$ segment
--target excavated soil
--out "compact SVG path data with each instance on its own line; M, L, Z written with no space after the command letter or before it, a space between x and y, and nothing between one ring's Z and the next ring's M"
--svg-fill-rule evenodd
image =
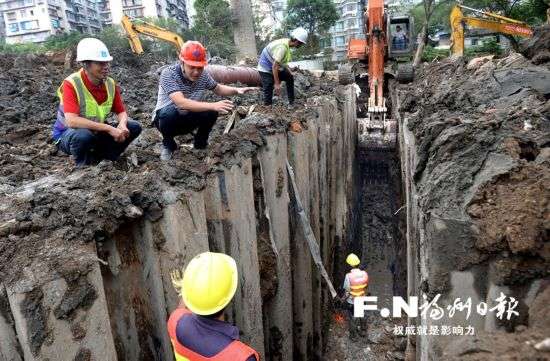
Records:
M305 72L296 73L297 103L293 109L288 108L285 97L276 100L273 107L258 105L249 116L244 119L252 104L260 103L260 92L232 98L238 109L236 125L229 134L222 135L228 116L220 117L211 135L207 152L182 148L169 163L159 162L161 135L149 122L156 100L159 69L167 63L150 55L137 58L132 53L115 54L111 76L119 83L129 116L141 123L144 131L117 162L104 161L97 165L77 170L69 157L57 150L49 137L57 106L56 90L63 78L78 68L65 70L61 60L65 56L21 55L0 55L0 198L0 278L7 285L12 284L26 267L39 260L44 268L39 271L44 275L65 274L86 269L86 265L97 260L84 258L66 259L69 249L79 254L77 250L89 241L101 241L116 231L119 226L143 215L152 220L160 219L164 200L161 192L168 186L199 190L204 187L206 176L224 166L230 166L253 154L264 142L263 135L284 131L292 124L304 120L310 115L304 106L310 96L331 93L335 84L325 77L315 77ZM61 305L60 317L69 317L74 307L85 307L92 294L74 295L76 301ZM219 98L211 94L208 99L213 100ZM189 137L182 137L181 142L189 141ZM48 282L37 277L37 282Z
M535 38L523 47L527 57L514 53L499 59L485 59L481 61L449 60L421 67L413 84L400 87L401 113L409 119L409 129L416 138L418 163L414 172L414 182L419 194L419 207L424 214L443 219L453 228L448 237L432 247L444 246L448 251L448 259L438 263L446 264L447 270L465 270L474 265L491 263L496 284L507 286L520 297L524 284L533 279L547 279L550 274L550 211L548 204L550 195L550 63L541 60L540 54L547 51L550 28L538 29ZM504 326L508 332L481 333L472 338L462 337L452 341L446 351L446 359L459 360L498 360L507 359L538 360L549 359L550 355L534 350L533 345L549 335L550 326L536 323L534 314L549 315L550 302L536 302L520 320ZM430 295L444 292L450 288L449 272L444 270L423 285L423 291ZM547 297L544 284L540 289L538 297ZM431 238L431 230L427 230L427 238Z

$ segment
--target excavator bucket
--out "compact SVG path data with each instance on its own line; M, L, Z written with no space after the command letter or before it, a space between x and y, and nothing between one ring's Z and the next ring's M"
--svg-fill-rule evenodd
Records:
M358 143L360 148L373 151L391 151L396 148L397 138L397 122L386 118L387 109L384 102L384 106L373 106L370 103L368 109L369 110L367 118L358 118Z

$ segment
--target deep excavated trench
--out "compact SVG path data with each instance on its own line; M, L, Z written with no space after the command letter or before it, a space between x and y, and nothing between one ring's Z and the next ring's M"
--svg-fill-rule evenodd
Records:
M36 267L34 273L23 274L18 282L6 287L0 322L3 354L10 355L9 360L173 360L173 355L165 324L168 315L180 302L171 282L170 271L181 268L197 253L209 250L228 253L238 261L240 275L240 285L234 300L226 313L227 319L239 327L244 341L251 344L267 360L326 360L333 308L328 291L313 261L292 201L286 166L287 159L295 171L297 188L319 246L323 262L335 285L339 290L346 270L343 261L348 251L356 251L362 258L371 277L370 292L386 299L404 291L404 243L401 207L402 200L398 153L365 154L356 150L356 107L353 87L338 88L333 96L320 96L309 100L309 109L301 131L288 133L275 131L265 135L265 145L249 158L244 158L208 177L205 188L185 189L167 186L161 192L162 208L144 218L137 210L133 220L121 223L113 234L99 237L97 242L66 251L66 257L75 261L70 275ZM50 179L46 182L39 181L16 193L14 197L29 197L41 186L63 181Z

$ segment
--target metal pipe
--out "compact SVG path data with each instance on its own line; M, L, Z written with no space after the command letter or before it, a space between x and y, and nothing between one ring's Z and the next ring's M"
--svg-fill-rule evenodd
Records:
M250 86L257 86L261 85L261 80L260 75L258 70L250 67L238 66L209 65L208 65L206 69L212 77L215 80L220 83L225 84L241 83Z

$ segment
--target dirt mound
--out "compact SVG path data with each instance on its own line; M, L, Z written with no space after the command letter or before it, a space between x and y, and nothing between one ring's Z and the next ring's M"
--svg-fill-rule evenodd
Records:
M524 41L520 44L520 50L523 55L530 59L540 58L544 56L550 49L550 24L545 25L535 29L533 37L528 39ZM541 62L537 62L540 64Z
M545 359L533 357L541 355L524 341L540 340L549 329L533 330L527 316L525 294L530 285L550 276L550 255L548 251L550 182L550 70L545 66L535 66L520 54L512 54L504 59L488 59L468 68L465 60L448 60L419 68L415 82L407 86L400 86L401 111L408 120L408 129L416 141L416 161L414 171L414 184L419 197L417 206L427 219L423 225L429 250L445 250L432 257L428 263L430 271L422 285L422 291L430 295L447 292L454 288L448 275L457 271L471 272L476 266L487 270L486 274L492 285L503 287L520 302L521 318L502 325L509 333L480 333L472 338L461 337L450 343L442 358L456 360L500 359L523 355L525 359ZM475 290L485 297L483 286L475 286ZM529 312L538 312L536 303L532 303Z

